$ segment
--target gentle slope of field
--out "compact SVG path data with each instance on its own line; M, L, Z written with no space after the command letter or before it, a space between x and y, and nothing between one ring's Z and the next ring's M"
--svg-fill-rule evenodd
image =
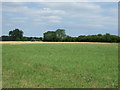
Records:
M71 44L67 43L69 44L29 44L7 45L3 45L2 49L3 65L3 87L6 88L15 87L13 88L18 88L22 87L22 88L26 87L47 88L80 88L85 87L85 88L89 87L90 88L109 87L114 88L112 87L117 87L118 79L118 54L117 50L118 50L117 44L88 44L90 43L82 44Z

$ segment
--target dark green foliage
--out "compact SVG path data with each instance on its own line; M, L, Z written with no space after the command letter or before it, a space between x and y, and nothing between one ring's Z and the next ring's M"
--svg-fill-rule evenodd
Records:
M36 41L35 37L34 39L33 37L31 41Z
M55 32L57 41L62 41L65 37L66 36L65 31L64 29L57 29Z
M27 41L27 37L23 37L22 40L23 41Z
M41 41L44 39L41 37L38 39Z
M49 31L44 33L44 41L63 41L63 40L65 37L66 36L65 31L64 29L58 29L55 31Z
M66 36L62 41L67 42L76 42L77 41L77 37Z
M114 35L110 35L112 34L107 33L103 35L102 34L92 35L81 35L77 37L72 37L65 34L65 30L63 29L58 29L55 31L48 31L43 34L44 35L42 39L42 37L38 38L40 37L23 37L23 31L18 29L16 29L14 30L9 32L9 36L4 36L0 37L0 42L1 40L4 41L42 41L57 42L120 42L120 36Z
M56 41L57 37L56 39L56 33L53 31L49 31L45 33L44 34L44 41Z
M11 39L11 40L16 41L20 41L22 39L23 35L23 31L18 29L16 29L12 31L9 31L9 35Z
M52 42L56 41L61 42L61 41L66 42L120 42L120 37L115 35L110 35L112 34L107 33L104 35L100 34L96 35L81 35L77 37L72 37L65 34L65 30L63 29L58 29L55 31L49 31L45 33L44 34L44 41L54 41Z
M21 39L17 38L14 40L15 41L42 41L42 37L38 38L40 37L22 37ZM0 39L0 41L13 41L12 37L8 36L1 36ZM33 39L34 39L35 40L33 40Z
M8 36L1 36L0 39L1 37L1 41L10 41L10 37Z
M108 33L107 33L104 35L100 34L96 35L94 35L80 36L78 38L79 43L80 42L84 41L85 42L119 42L120 41L120 37L115 35L111 35Z

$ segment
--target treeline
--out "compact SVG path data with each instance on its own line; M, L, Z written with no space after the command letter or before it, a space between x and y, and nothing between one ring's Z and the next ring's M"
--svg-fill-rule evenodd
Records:
M104 34L105 35L100 34L94 35L81 35L77 37L72 37L65 34L65 30L63 29L58 29L55 31L50 31L46 32L43 34L43 38L41 37L27 37L23 36L23 31L18 29L14 29L16 30L13 30L9 32L9 36L2 36L1 35L0 40L5 41L41 41L56 42L120 42L120 37L116 35L112 35L108 33Z
M67 36L63 39L63 41L68 42L120 42L120 37L115 35L111 35L108 33L107 33L103 35L102 34L94 35L82 35L77 37L73 37Z
M0 37L0 40L3 41L42 41L42 37L27 37L23 36L23 31L18 29L14 29L16 30L9 31L9 36L5 36L5 35Z
M18 38L14 39L16 38L12 38L9 36L4 36L6 35L0 37L0 41L42 41L42 37L23 37L20 39Z
M94 35L81 35L77 37L72 37L65 34L65 30L63 29L58 29L55 31L49 31L44 33L44 36L43 41L48 41L55 42L53 41L57 42L61 41L62 42L120 42L120 37L116 35L110 35L109 33L103 34L105 35L100 34Z

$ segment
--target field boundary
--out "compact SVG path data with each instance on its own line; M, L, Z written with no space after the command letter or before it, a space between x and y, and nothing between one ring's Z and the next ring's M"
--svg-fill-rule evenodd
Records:
M97 42L49 42L35 41L0 41L0 44L80 44L84 43L82 44L86 43L87 45L87 43L92 44L111 44L111 43ZM115 43L114 42L114 44L115 44ZM117 43L116 42L116 44L117 44Z

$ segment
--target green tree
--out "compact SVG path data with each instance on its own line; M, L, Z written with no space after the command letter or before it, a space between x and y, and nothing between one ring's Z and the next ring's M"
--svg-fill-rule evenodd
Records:
M108 33L107 32L104 36L105 43L106 42L112 42L112 39L110 34Z
M21 40L23 37L23 31L18 29L16 29L12 31L9 31L9 35L12 40Z
M49 31L44 33L44 41L62 41L65 37L66 36L65 31L64 29L58 29L55 31Z
M27 37L23 37L22 40L23 41L27 41Z
M66 36L65 31L64 29L58 29L54 32L56 33L56 37L57 41L62 41L65 37Z
M102 36L102 34L98 34L97 36Z
M36 39L34 38L32 38L31 41L36 41Z
M44 35L44 41L56 41L56 33L53 31L47 31L49 32L45 32Z
M67 35L68 36L64 36L66 37L62 40L65 42L71 42L72 41L72 37L71 37Z

